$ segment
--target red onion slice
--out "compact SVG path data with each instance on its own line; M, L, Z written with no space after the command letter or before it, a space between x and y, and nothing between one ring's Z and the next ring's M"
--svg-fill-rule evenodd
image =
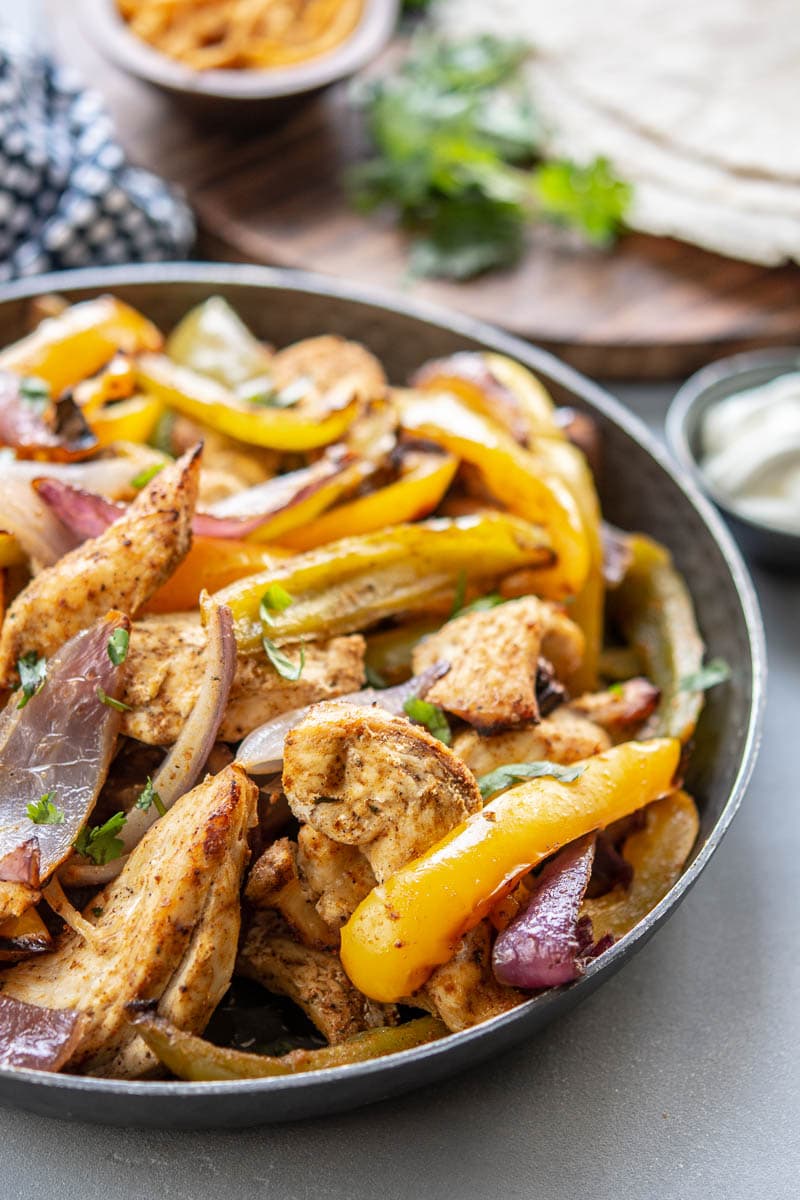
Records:
M108 771L120 722L119 712L101 699L102 694L114 701L120 696L123 667L112 662L108 650L109 640L116 629L129 630L130 622L124 614L114 611L68 641L48 662L46 678L40 690L19 707L20 693L13 693L0 719L0 879L19 881L20 849L35 839L38 846L40 878L44 881L71 852L72 843L91 812ZM48 793L63 818L58 824L34 824L25 813L28 803L36 804Z
M77 545L84 535L77 535L70 531L30 485L46 471L49 480L95 493L114 494L124 491L129 485L134 468L130 461L122 459L105 459L69 465L22 461L0 455L0 525L16 537L26 554L43 567L51 565Z
M0 1066L21 1069L32 1069L57 1072L71 1057L80 1038L82 1022L80 1013L67 1009L58 1010L40 1007L0 994Z
M193 530L196 535L224 539L241 539L254 532L279 513L303 501L349 466L351 460L346 456L329 455L308 467L279 476L220 501L205 512L196 512L193 519ZM37 471L40 478L31 479L38 496L62 525L78 540L96 537L125 512L125 506L53 475L48 464ZM74 539L67 549L77 544ZM130 467L127 482L130 483Z
M495 976L503 984L528 989L539 989L564 984L577 978L582 972L581 952L585 947L585 939L578 934L579 912L592 870L595 847L594 834L570 844L544 868L537 881L535 890L528 904L497 937L493 948L492 963Z
M237 761L250 773L259 775L270 774L281 770L283 761L285 735L302 720L313 705L307 705L282 714L251 732L242 742L237 753ZM336 697L337 701L362 706L375 705L394 715L404 715L404 705L410 699L424 696L430 688L449 668L449 664L437 663L420 674L399 685L385 689L364 688L359 691Z

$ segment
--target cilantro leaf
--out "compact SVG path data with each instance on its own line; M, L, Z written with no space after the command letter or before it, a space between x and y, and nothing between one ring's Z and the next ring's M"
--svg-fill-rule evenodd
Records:
M165 463L154 463L145 467L130 479L130 486L135 489L140 490L144 487L163 470Z
M574 226L592 241L605 242L615 233L630 199L630 188L615 177L606 161L600 158L584 166L566 162L546 163L534 172L530 168L539 154L542 131L526 93L521 69L528 51L520 42L485 35L461 40L416 37L405 61L395 72L354 89L356 100L364 110L375 154L350 172L348 182L354 205L363 212L388 205L410 235L410 273L465 279L491 269L513 265L523 253L529 222L543 219Z
M125 662L127 656L129 644L129 632L125 629L119 626L112 634L109 639L107 646L107 650L110 660L114 665L118 666Z
M268 658L278 675L290 681L296 681L301 677L305 663L305 649L301 644L298 664L294 664L276 644L265 636L262 640L263 647Z
M404 704L404 712L414 722L425 726L434 737L449 746L453 740L449 724L442 708L421 698L410 698Z
M730 679L732 673L729 664L721 658L714 658L694 673L682 678L679 684L679 691L705 691Z
M104 865L121 856L124 850L124 842L117 835L127 822L124 812L117 812L102 825L82 828L73 844L77 852L98 865Z
M598 158L588 164L580 165L567 161L554 161L542 165L535 174L534 187L542 215L559 223L574 226L593 242L603 246L612 240L630 202L632 192L631 187L614 176L607 159Z
M163 817L166 813L166 809L157 790L154 787L151 777L147 776L146 785L135 802L135 807L145 812L149 810L151 806L154 806L159 815Z
M21 400L35 407L42 408L51 400L52 396L50 385L44 380L36 376L26 376L19 381L18 393Z
M498 768L478 778L478 784L482 797L486 799L496 793L522 781L544 777L552 777L561 782L572 782L580 777L586 769L584 764L576 764L567 766L544 760L531 762L510 764Z
M119 712L123 712L132 711L131 706L123 702L108 695L102 687L98 685L96 689L96 693L98 700L105 705L114 709Z
M272 619L271 613L285 611L293 602L293 598L287 590L278 583L272 583L267 588L262 597L260 605L260 614L262 621L269 623Z
M26 807L26 814L33 823L39 825L49 825L62 824L65 819L65 814L53 801L56 791L49 791L41 796L39 800L28 803Z
M18 710L24 708L32 696L36 695L43 687L46 679L47 667L47 662L45 657L37 655L36 651L29 651L18 658L17 667L20 678L21 697L17 705Z
M479 597L470 603L460 608L453 613L453 617L460 616L475 612L488 611L505 602L503 597L498 593L489 593L489 594Z

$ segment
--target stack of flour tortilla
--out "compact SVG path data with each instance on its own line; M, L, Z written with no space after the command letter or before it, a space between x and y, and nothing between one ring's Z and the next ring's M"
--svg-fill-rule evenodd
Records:
M484 31L524 40L533 47L528 69L532 94L545 129L547 153L582 161L603 154L634 187L634 199L627 219L629 226L652 234L673 236L729 256L769 265L800 258L800 10L796 0L700 0L692 5L669 0L507 0L440 0L437 10L440 25L455 36Z

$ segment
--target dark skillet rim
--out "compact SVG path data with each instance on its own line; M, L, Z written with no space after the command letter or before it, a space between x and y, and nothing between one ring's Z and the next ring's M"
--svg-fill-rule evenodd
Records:
M88 33L100 52L119 67L135 77L170 91L186 95L233 102L266 102L304 94L349 77L376 57L389 41L396 27L400 9L399 0L365 0L358 23L346 39L324 54L287 67L198 70L172 59L132 33L116 8L115 0L80 0L80 15Z
M600 387L549 353L480 321L425 302L410 301L381 289L343 283L328 277L300 271L243 264L169 263L83 269L36 277L6 285L0 292L0 304L52 291L82 289L101 292L127 285L185 283L281 288L359 303L444 327L545 372L582 399L586 399L646 450L682 493L701 518L721 552L736 589L745 622L752 662L750 710L737 773L726 803L700 851L664 899L630 933L588 966L582 978L565 988L551 990L471 1029L374 1061L291 1076L239 1081L193 1082L116 1080L56 1074L28 1069L0 1068L0 1079L30 1083L66 1092L119 1095L146 1100L156 1097L193 1098L236 1095L289 1094L308 1086L334 1088L347 1080L384 1073L388 1080L410 1062L453 1057L457 1069L464 1069L463 1050L519 1023L522 1035L532 1013L557 1004L568 991L576 1001L591 992L603 972L609 976L640 947L686 895L715 853L736 814L753 771L761 738L765 699L766 653L764 629L754 587L734 541L717 512L692 479L681 479L672 460L641 420Z
M699 490L711 498L718 508L755 532L775 535L800 544L800 534L779 525L766 521L757 520L740 509L734 500L717 489L706 477L691 447L687 426L694 411L710 388L728 380L732 382L738 377L752 370L762 368L782 367L774 377L786 370L800 371L800 346L784 345L749 351L745 351L716 360L692 374L676 393L668 409L665 426L666 440L675 458L688 471Z

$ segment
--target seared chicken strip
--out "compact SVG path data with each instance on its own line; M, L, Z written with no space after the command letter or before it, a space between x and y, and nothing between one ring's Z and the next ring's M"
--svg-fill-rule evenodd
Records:
M204 678L206 635L197 613L154 615L134 623L131 633L123 700L132 710L123 714L122 732L149 745L170 745L176 740L197 699ZM363 663L365 643L360 634L335 638L326 643L306 643L304 669L298 681L281 678L262 652L238 658L236 672L219 736L222 741L236 741L275 716L295 708L357 690L364 681Z
M357 906L369 893L377 882L369 862L357 847L336 842L309 825L302 825L298 834L298 868L301 876L310 892L316 899L316 910L327 925L337 929L347 921Z
M378 709L361 708L332 701L314 706L301 723L287 734L284 755L283 787L295 816L332 840L360 848L380 883L395 870L417 856L481 806L481 798L474 779L461 760L423 728Z
M331 1044L340 1042L366 1029L396 1023L395 1008L374 1003L356 989L347 976L335 952L313 949L298 943L276 913L268 911L256 913L248 925L236 966L237 973L254 980L270 991L287 996L299 1006Z
M579 665L583 650L583 638L579 628L555 605L529 596L500 605L490 610L467 613L450 621L419 644L413 653L413 669L415 674L441 661L450 663L450 671L433 685L425 697L487 734L534 723L539 716L536 694L537 665L540 655L551 662L560 678L567 676Z
M461 733L454 739L453 750L466 764L475 775L479 777L508 764L546 760L566 765L590 756L609 748L611 740L604 729L568 706L562 705L536 726L485 737L472 730Z
M136 1000L159 1000L159 1011L181 1028L201 1032L229 983L235 959L240 923L239 891L248 856L247 833L255 818L257 787L235 763L186 794L145 834L118 878L91 901L82 915L95 928L90 941L68 928L57 940L53 953L4 971L0 976L2 993L43 1007L78 1010L83 1014L82 1033L66 1069L92 1074L134 1078L154 1070L158 1063L125 1019L125 1003Z
M35 576L11 604L0 633L0 688L13 685L18 657L32 650L46 657L75 634L115 607L133 617L187 555L191 542L191 525L196 499L201 447L197 447L173 464L163 469L131 504L127 511L98 537L90 539Z
M358 396L365 401L381 398L387 390L387 380L381 363L364 346L334 335L322 335L301 340L275 353L270 363L270 377L274 388L280 390L302 379L308 381L310 390L323 394L333 389Z
M570 706L573 711L584 715L606 730L613 742L617 743L635 737L635 731L654 713L660 698L660 691L648 679L638 677L628 680L614 689L596 693L587 693L572 701Z
M484 920L461 938L452 958L434 971L421 991L410 1000L439 1016L450 1031L455 1032L472 1026L511 1009L527 998L523 992L497 983L491 968L491 931L488 921Z
M254 865L249 877L244 897L254 908L262 910L271 909L280 914L290 929L304 945L317 949L337 948L339 944L338 928L324 923L314 905L314 898L300 876L297 863L297 845L287 838L281 838L266 849Z

